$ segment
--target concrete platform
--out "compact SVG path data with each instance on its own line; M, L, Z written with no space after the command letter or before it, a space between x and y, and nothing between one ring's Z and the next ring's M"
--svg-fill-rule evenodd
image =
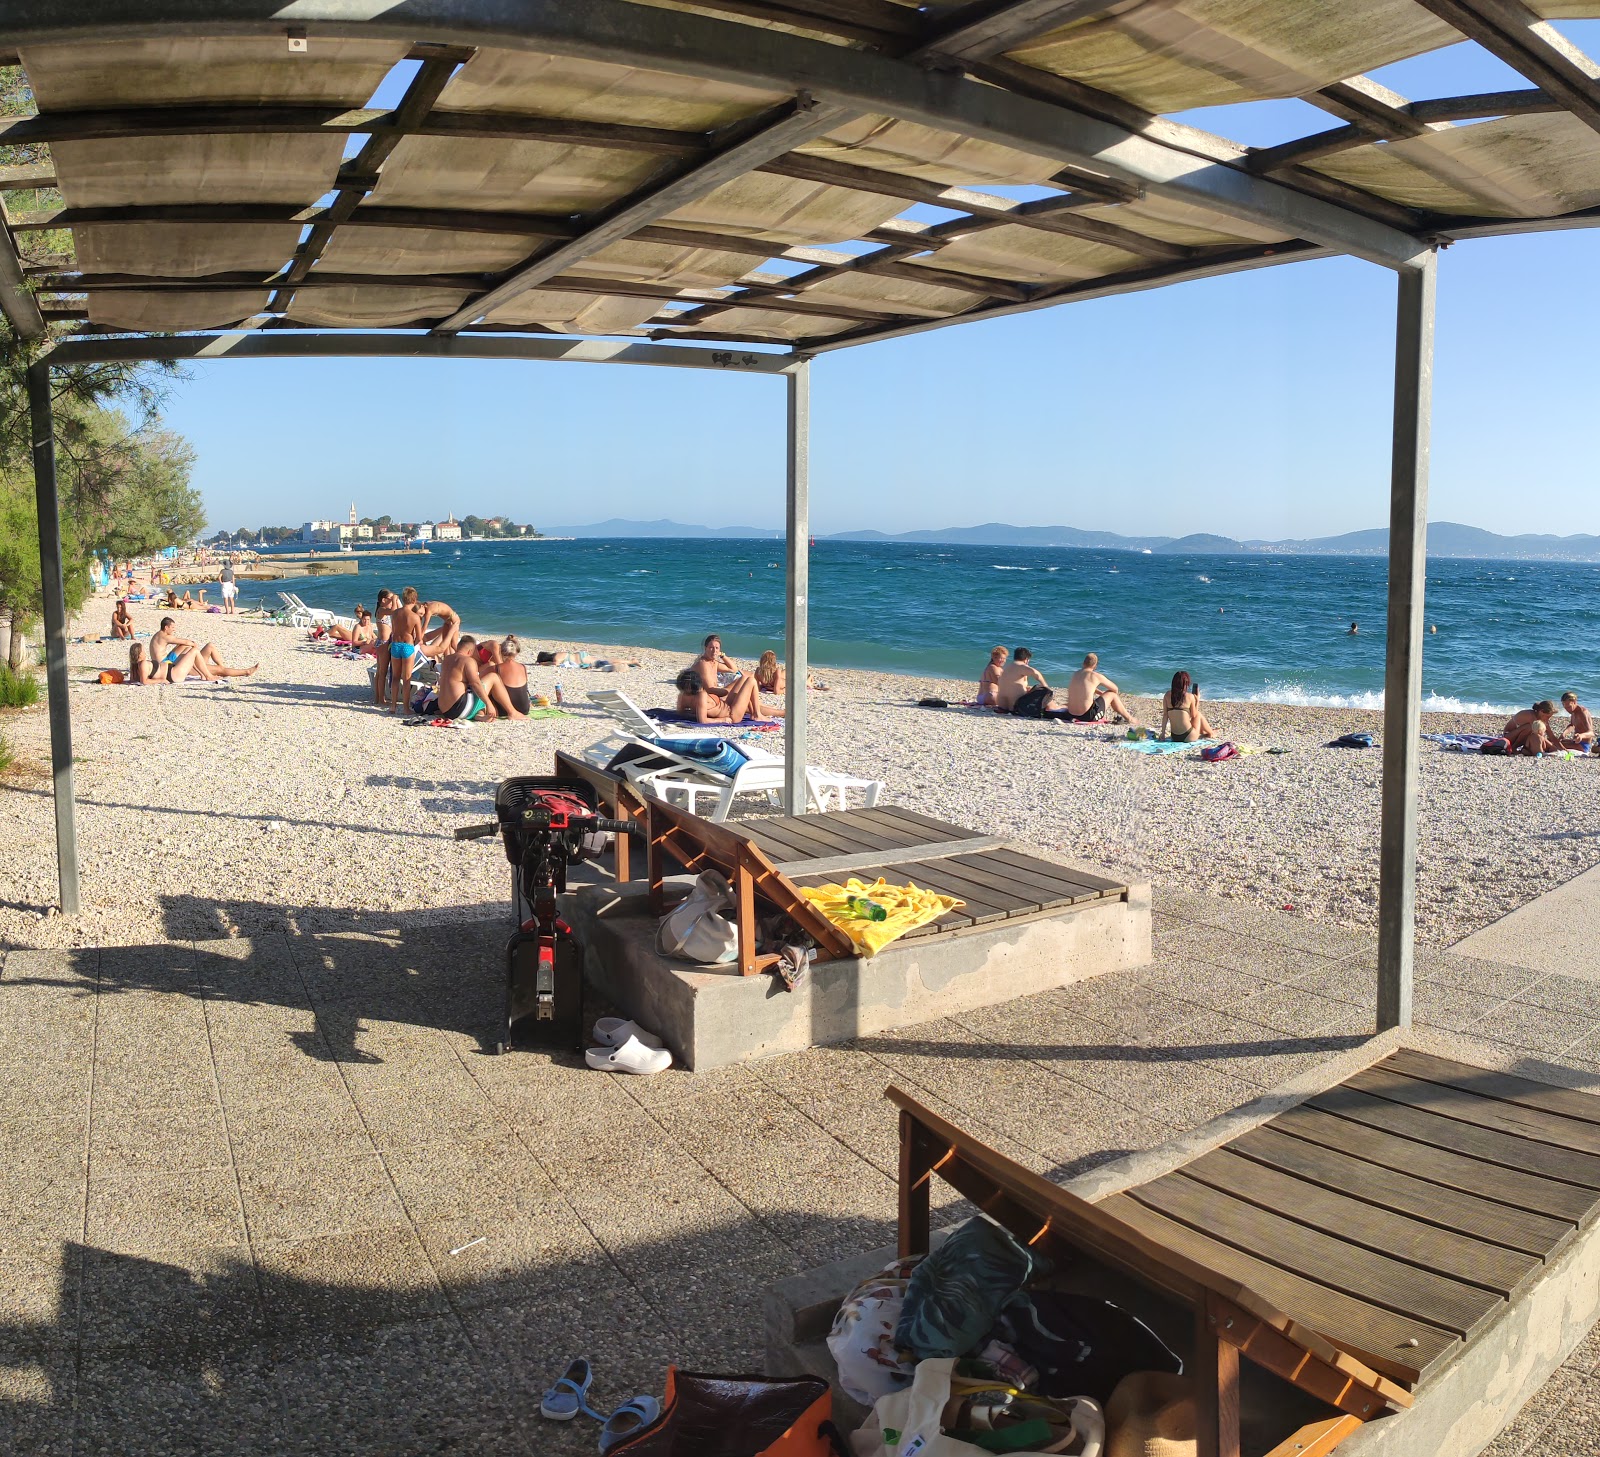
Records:
M1152 957L1149 885L1132 886L1124 897L897 942L873 957L816 962L803 986L791 993L773 975L742 976L733 968L702 968L664 958L654 949L658 918L651 914L643 887L592 886L573 893L571 919L586 949L586 975L606 999L664 1038L681 1065L699 1071L935 1020L1145 965Z
M1600 981L1600 966L1595 963L1593 948L1600 943L1600 867L1595 867L1520 907L1450 948L1457 954L1548 973L1558 973L1590 981Z

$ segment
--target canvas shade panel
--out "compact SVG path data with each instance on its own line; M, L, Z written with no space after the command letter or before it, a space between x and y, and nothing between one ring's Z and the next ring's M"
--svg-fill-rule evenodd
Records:
M849 189L756 172L723 184L701 199L682 208L665 221L670 224L764 239L775 244L774 252L787 245L825 244L852 240L897 215L907 204L897 200Z
M1571 115L1559 113L1507 117L1430 132L1422 136L1363 147L1315 162L1314 169L1411 207L1456 214L1506 217L1551 216L1600 205L1600 135Z
M332 105L353 108L364 107L390 68L403 58L408 46L395 41L312 39L306 54L289 54L282 36L268 37L89 40L24 47L20 58L40 111L96 110L124 106L150 107L231 103Z
M1043 184L1063 166L1058 159L1039 157L1006 146L888 117L863 115L816 140L798 146L795 151L846 164L888 171L945 186L980 186L985 184Z
M928 318L939 318L979 306L983 295L889 275L850 272L804 288L795 295L810 303L822 305L829 303L880 310L886 315L909 315Z
M843 331L867 327L860 320L842 319L810 314L784 314L777 311L733 308L707 319L695 332L707 337L730 336L747 336L778 341L790 341L801 338L827 336ZM683 337L695 337L688 330Z
M287 311L290 318L298 322L328 327L374 328L395 327L437 319L449 315L459 308L468 296L466 291L443 288L397 288L354 285L330 288L303 288L296 292Z
M931 261L943 269L974 272L1024 284L1045 285L1089 280L1148 264L1148 260L1112 246L1014 225L1003 225L968 234L942 247Z
M1080 81L1157 113L1276 97L1301 96L1348 77L1460 41L1460 33L1412 0L1350 0L1306 4L1283 0L1124 0L1111 15L1071 25L1010 52L1010 58L1051 73Z
M1131 202L1096 204L1074 209L1075 215L1116 224L1157 240L1187 246L1216 246L1246 243L1271 243L1288 241L1290 234L1248 220L1226 217L1179 200L1157 195L1149 195Z
M635 242L630 240L613 244L591 257L577 261L567 271L570 276L620 279L686 288L718 288L742 278L762 260L755 256L707 247Z
M534 289L509 300L488 317L491 323L538 326L566 333L611 334L634 330L654 315L666 300L598 296L575 292Z
M267 277L281 270L292 258L302 230L300 224L179 224L152 222L82 224L73 229L78 267L85 274L123 273L144 276L196 278L218 273L251 272Z
M688 131L706 132L761 112L786 100L785 93L599 61L501 50L484 50L475 55L453 76L440 95L435 110L529 114Z
M184 329L219 327L238 323L264 311L271 295L265 290L214 291L130 291L97 292L89 295L89 320L94 324L135 332L166 332Z
M655 176L665 160L659 155L619 149L534 141L412 136L400 141L381 173L371 199L375 205L431 207L552 214L588 214L627 197Z
M474 274L499 273L519 264L547 241L534 236L457 230L344 224L334 231L313 271L402 275L458 272Z

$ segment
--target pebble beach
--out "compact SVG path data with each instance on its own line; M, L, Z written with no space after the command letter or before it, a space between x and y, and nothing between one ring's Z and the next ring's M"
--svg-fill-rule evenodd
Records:
M604 644L523 642L532 693L565 689L569 716L451 727L408 726L373 707L365 664L333 656L301 631L246 617L178 613L180 635L214 643L229 665L261 664L253 679L140 687L99 684L99 670L127 666L125 644L75 641L69 651L84 912L70 921L56 915L48 724L44 706L0 715L18 764L0 779L0 947L117 945L296 931L371 930L505 914L509 877L497 840L456 843L451 830L490 818L495 785L510 774L551 772L553 750L581 748L605 736L611 723L584 698L588 688L621 688L646 708L672 702L671 677L693 656ZM1382 728L1374 712L1211 701L1206 710L1222 736L1244 745L1285 749L1212 765L1190 755L1143 756L1117 744L1124 730L1013 720L980 710L918 708L919 697L969 698L974 683L819 668L811 699L811 763L887 783L886 799L1116 873L1352 927L1376 925L1380 753L1323 747L1338 734ZM1600 861L1600 764L1584 759L1507 760L1445 752L1423 746L1419 938L1446 946ZM532 667L534 652L553 645L640 665L615 673ZM1425 714L1425 732L1497 732L1498 718ZM111 601L98 599L72 633L102 632ZM152 632L161 613L133 604L137 629ZM1134 698L1136 711L1149 720L1158 705Z

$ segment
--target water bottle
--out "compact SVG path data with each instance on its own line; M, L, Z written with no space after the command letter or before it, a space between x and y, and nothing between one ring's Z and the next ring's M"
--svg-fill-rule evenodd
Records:
M555 703L559 706L564 702L562 684L558 681L554 687L554 693Z
M878 922L887 921L888 913L884 907L863 896L853 895L846 898L845 906L847 914L857 918Z

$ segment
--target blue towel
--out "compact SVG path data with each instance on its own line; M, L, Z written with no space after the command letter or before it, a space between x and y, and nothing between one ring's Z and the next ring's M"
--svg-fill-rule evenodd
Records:
M1201 739L1191 742L1155 740L1151 739L1135 740L1123 739L1115 741L1121 746L1140 753L1152 755L1169 755L1195 751L1217 742L1213 739Z
M732 777L748 762L748 758L738 747L719 738L691 738L671 739L663 738L656 741L658 746L690 760L712 772Z
M1446 750L1467 753L1476 753L1481 751L1482 745L1490 739L1500 737L1496 735L1442 733L1440 734L1422 734L1423 739L1438 743Z

